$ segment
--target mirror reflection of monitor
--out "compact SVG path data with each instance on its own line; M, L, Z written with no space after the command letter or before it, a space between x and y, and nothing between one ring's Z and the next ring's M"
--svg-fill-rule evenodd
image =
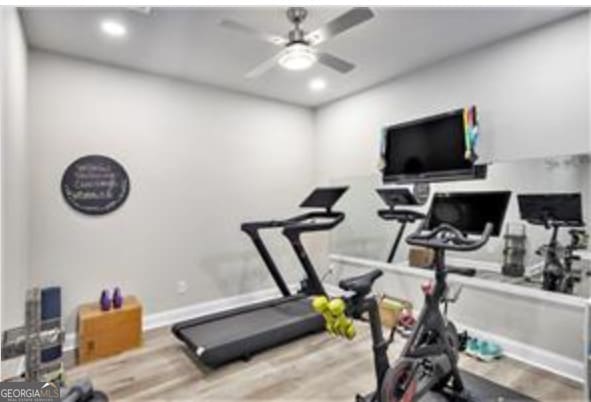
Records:
M464 121L464 109L459 109L454 111L394 125L386 128L384 134L383 155L384 161L383 182L407 183L425 181L439 181L462 180L468 178L482 178L486 173L486 167L481 165L476 167L467 155Z
M463 192L437 193L434 195L426 221L426 228L431 230L444 223L451 225L466 234L481 234L484 230L487 223L493 223L493 230L490 236L499 236L501 232L504 219L511 193L510 191L495 191L493 192Z
M316 188L300 205L300 207L305 208L325 208L330 209L341 197L348 189L348 186L340 186L338 187L332 187Z
M418 201L412 193L406 188L381 188L375 190L380 197L389 207L393 208L399 205L412 206L419 205Z
M549 193L545 194L521 194L517 195L521 219L535 225L557 224L561 226L570 226L575 227L583 225L582 209L581 204L581 197L580 193Z

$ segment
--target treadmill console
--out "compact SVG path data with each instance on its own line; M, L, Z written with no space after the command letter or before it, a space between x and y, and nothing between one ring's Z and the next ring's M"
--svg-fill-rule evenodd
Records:
M376 190L377 193L384 202L392 209L398 205L413 206L417 206L420 204L415 196L406 188L381 188Z
M316 188L300 205L301 208L324 208L330 211L332 207L341 197L348 189L348 186L341 186L339 187L332 187Z

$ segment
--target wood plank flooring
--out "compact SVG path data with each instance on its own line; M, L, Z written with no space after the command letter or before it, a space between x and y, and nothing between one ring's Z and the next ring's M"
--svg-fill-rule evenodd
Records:
M67 380L71 382L84 377L90 377L96 388L107 392L113 401L270 401L274 400L303 401L353 401L355 393L372 391L375 382L372 364L371 343L368 327L358 324L359 336L353 341L332 338L325 334L311 336L254 356L249 362L236 362L214 371L199 369L166 327L146 333L144 346L111 358L77 367L67 369ZM490 363L482 363L462 355L460 367L543 401L583 401L582 386L560 377L507 358ZM389 354L393 357L397 356L403 344L403 339L399 338L390 348Z

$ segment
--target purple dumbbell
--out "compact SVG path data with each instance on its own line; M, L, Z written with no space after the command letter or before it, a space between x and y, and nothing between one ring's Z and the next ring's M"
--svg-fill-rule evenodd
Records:
M103 289L101 293L100 302L100 306L102 311L109 311L111 307L111 300L109 296L109 292L107 289Z
M121 291L119 287L115 287L112 300L113 306L116 310L117 309L121 308L124 299L123 298Z

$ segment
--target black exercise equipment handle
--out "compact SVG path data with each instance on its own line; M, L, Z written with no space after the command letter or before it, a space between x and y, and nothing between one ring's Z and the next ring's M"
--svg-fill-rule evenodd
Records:
M473 251L482 247L489 239L493 229L493 223L487 223L484 230L478 239L473 239L470 238L453 226L448 224L442 224L431 230L425 230L423 224L413 233L406 238L407 243L411 245L436 249L456 251Z
M260 221L241 223L241 230L248 233L252 233L257 231L261 229L273 228L282 227L286 225L288 221L272 220L268 221Z
M394 209L383 209L376 211L379 217L385 220L394 220L404 222L404 221L412 223L417 220L425 219L425 214L417 211L405 209Z
M340 212L325 211L327 212L311 212L295 217L298 219L291 219L289 223L284 226L283 233L284 234L289 237L294 235L298 235L303 232L324 231L329 230L335 227L343 221L345 217L345 213ZM308 222L312 219L326 219L329 221L319 222Z

